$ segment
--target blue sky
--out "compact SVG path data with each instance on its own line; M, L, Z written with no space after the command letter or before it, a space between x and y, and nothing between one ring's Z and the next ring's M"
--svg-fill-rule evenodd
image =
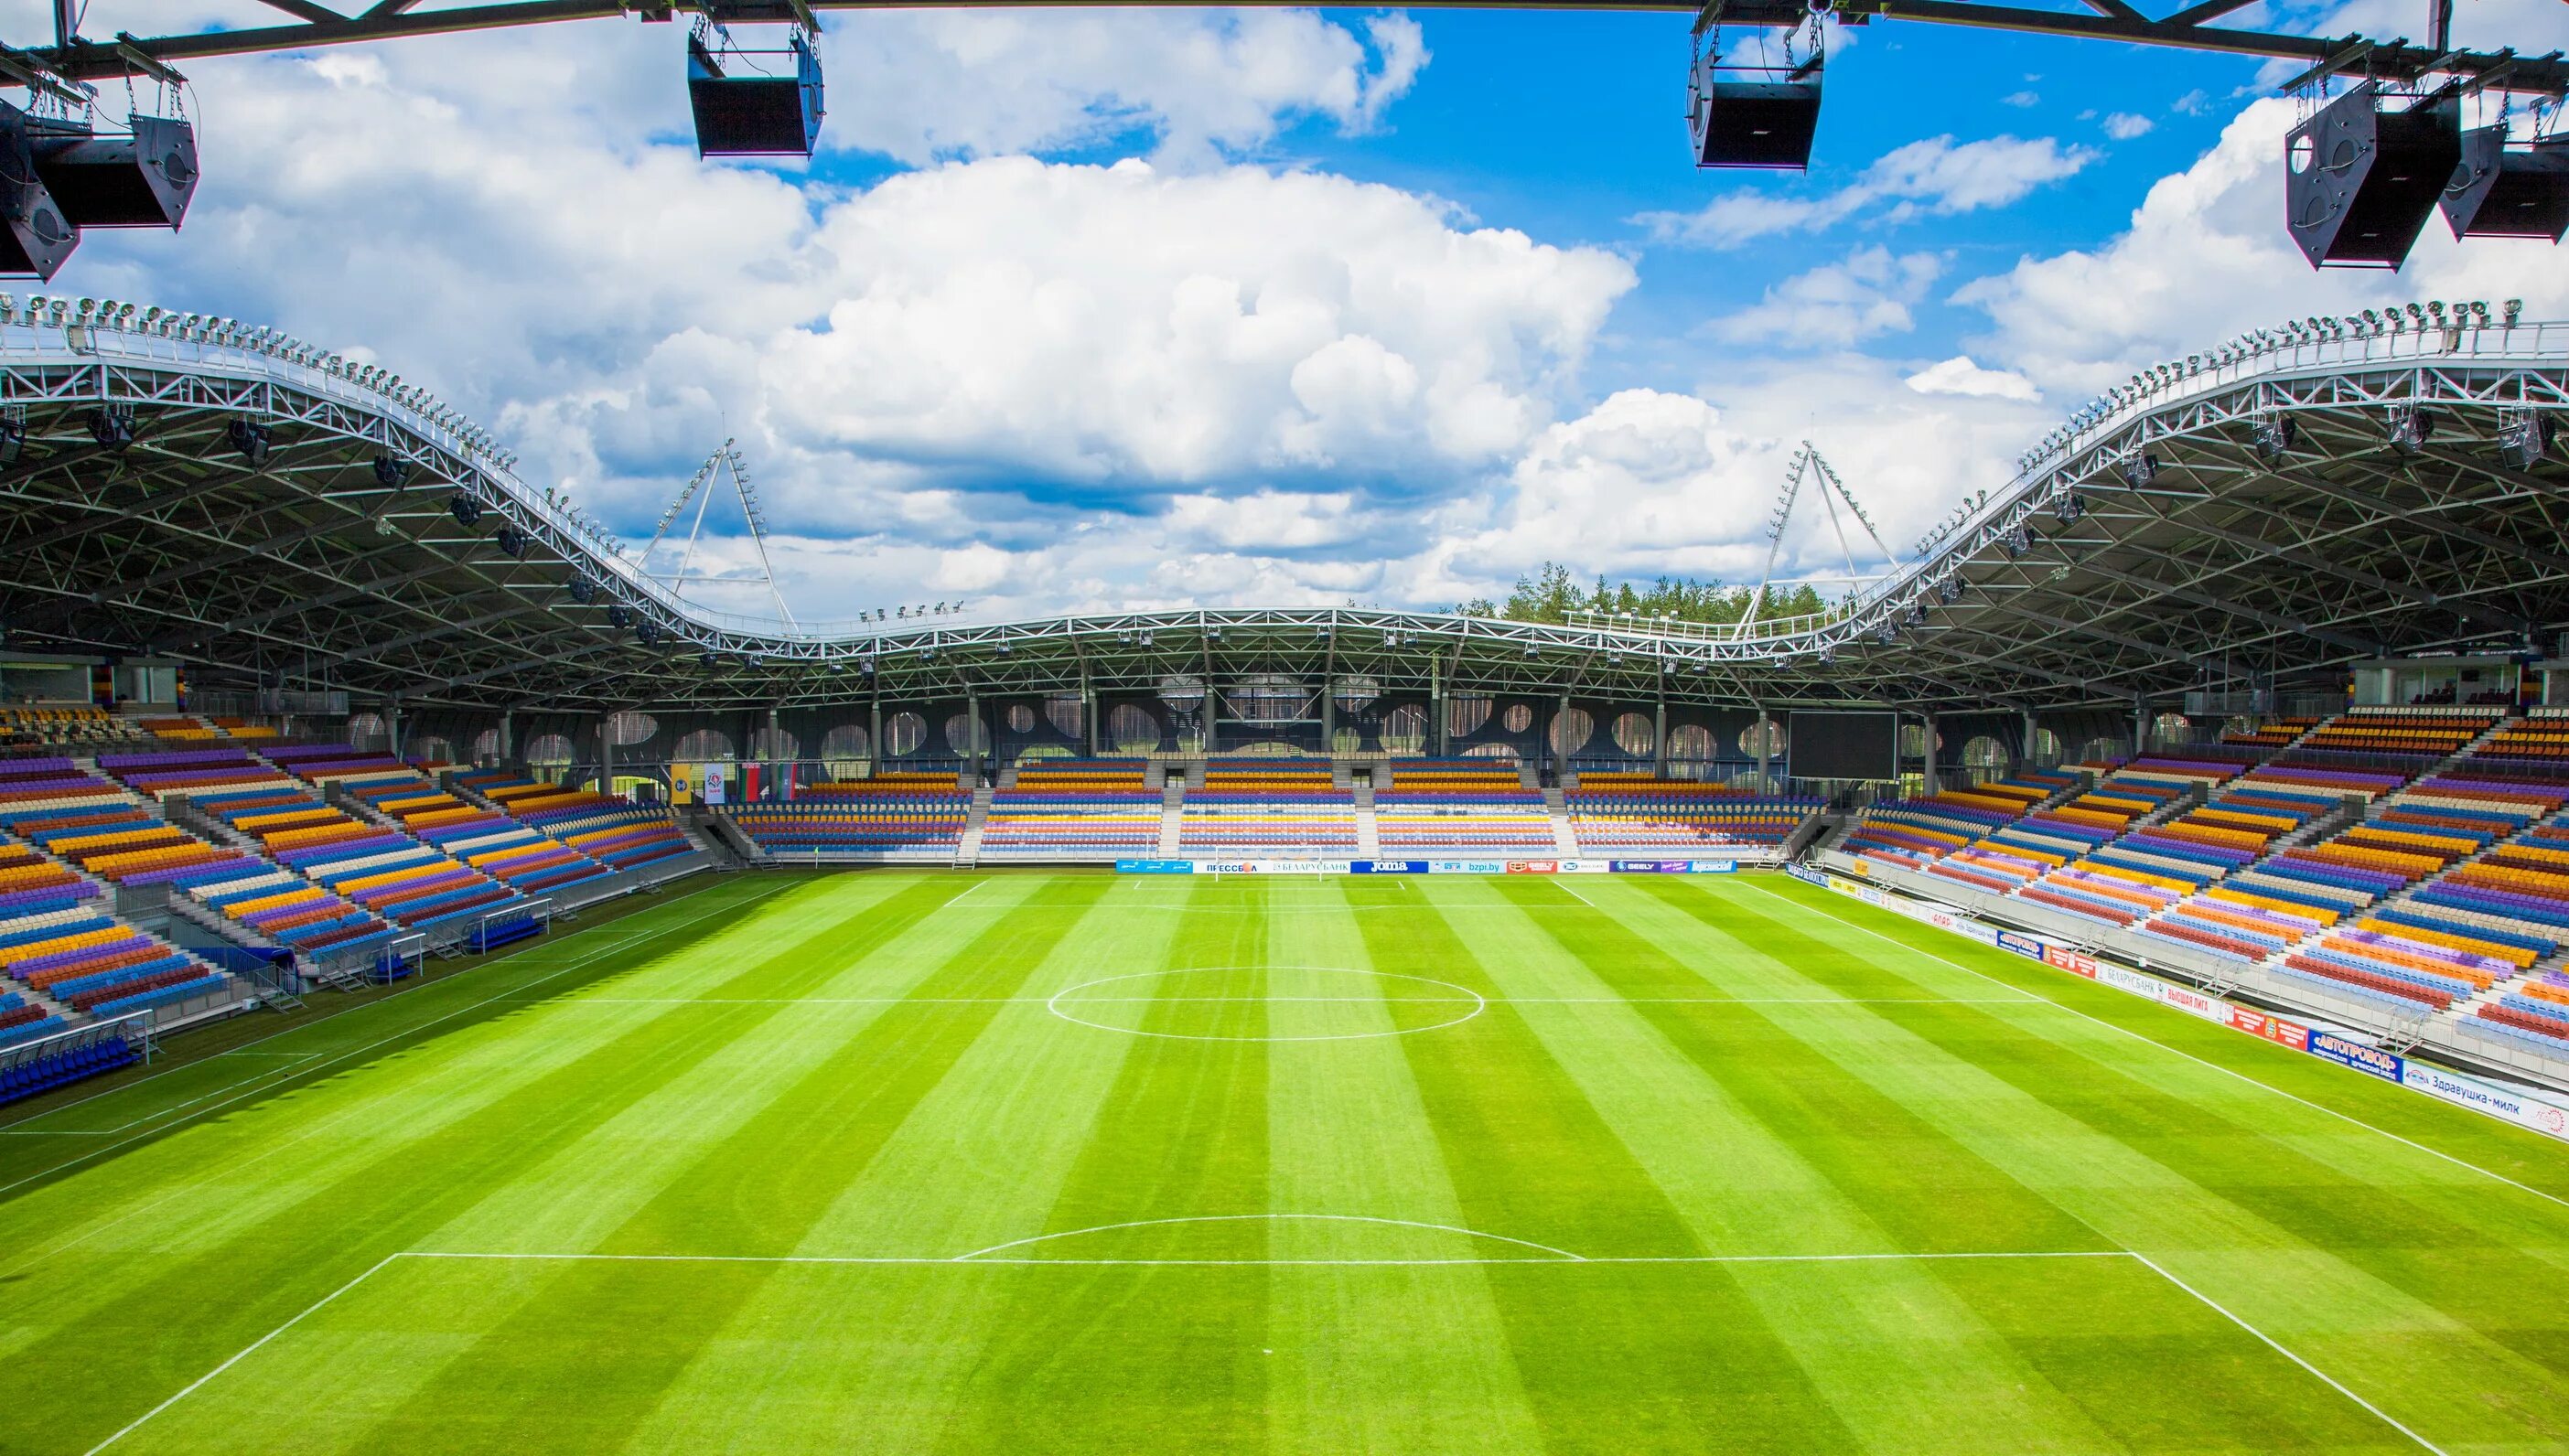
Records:
M1808 438L1836 463L1898 546L2012 470L2016 455L2065 413L2136 368L2290 316L2427 297L2525 297L2537 317L2569 310L2569 268L2548 244L2456 244L2432 228L2401 275L2310 272L2281 229L2281 67L2238 58L1877 21L1839 36L1810 174L1700 173L1687 166L1681 113L1690 17L1656 14L1044 9L834 14L823 48L832 87L824 153L806 168L698 162L687 139L678 27L611 21L192 65L207 177L184 233L92 237L55 287L237 315L378 360L454 401L522 455L524 476L637 537L706 452L738 437L778 529L782 584L807 618L961 599L979 616L1122 604L1343 601L1429 606L1496 591L1548 558L1616 576L1753 577L1784 462ZM2464 0L2461 38L2538 52L2569 41L2559 0ZM91 32L264 20L253 0L90 0ZM2415 31L2408 0L2240 13L2324 34ZM1816 520L1786 540L1788 571L1844 571ZM40 0L0 0L7 35L41 33ZM763 592L710 588L715 603L754 610ZM723 540L714 559L744 569L743 543Z

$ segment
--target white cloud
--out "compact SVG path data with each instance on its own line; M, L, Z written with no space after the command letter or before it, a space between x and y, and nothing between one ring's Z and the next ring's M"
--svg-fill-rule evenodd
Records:
M1712 335L1729 342L1774 342L1806 348L1844 347L1884 333L1906 332L1915 325L1911 309L1923 299L1943 268L1937 255L1922 252L1897 255L1878 245L1856 249L1844 261L1813 268L1769 288L1757 305L1714 321Z
M1967 355L1958 355L1907 377L1906 382L1909 388L1921 394L1997 398L2034 402L2041 397L2031 382L2020 375L2009 371L1984 369Z
M2040 102L2039 94L2031 90L2020 90L2002 97L2002 103L2015 108L2027 109L2037 106Z
M2203 89L2197 88L2189 91L2171 103L2171 110L2188 117L2198 117L2208 114L2212 108L2211 99Z
M2112 141L2130 141L2146 135L2155 129L2155 123L2150 119L2133 113L2117 112L2106 116L2101 123L2102 129Z
M1965 143L1943 135L1904 145L1876 160L1853 183L1812 199L1750 191L1731 192L1692 213L1645 212L1632 219L1658 241L1718 248L1734 247L1764 236L1791 231L1816 231L1869 211L1886 221L1902 221L1923 214L1946 215L2012 204L2041 185L2072 176L2097 157L2093 150L2044 138L2028 140L2006 136Z
M1066 12L920 9L874 12L846 18L828 32L823 58L850 81L833 92L828 145L880 152L915 166L946 158L1060 149L1139 132L1161 136L1163 159L1195 159L1262 146L1296 116L1322 117L1350 134L1374 130L1391 102L1407 92L1429 58L1419 26L1403 14L1369 16L1360 34L1308 10L1101 9Z
M2092 394L2144 365L2183 355L2236 333L2312 313L2342 313L2415 298L2524 298L2536 317L2560 317L2569 306L2569 271L2548 241L2479 239L2457 245L2439 216L2430 218L2401 272L2310 268L2283 224L2283 139L2295 120L2291 102L2269 99L2249 107L2228 126L2218 144L2186 170L2154 183L2126 230L2098 247L2023 258L2012 269L1965 285L1955 298L1986 310L1994 327L1972 352L2023 374L2051 393L2074 397Z

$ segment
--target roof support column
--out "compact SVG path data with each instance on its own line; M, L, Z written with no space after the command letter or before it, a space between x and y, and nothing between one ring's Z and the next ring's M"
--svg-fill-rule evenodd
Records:
M1938 753L1938 727L1937 716L1932 710L1921 714L1924 728L1924 769L1923 778L1925 794L1932 797L1940 792Z
M615 794L615 781L611 727L612 711L599 713L596 728L599 753L599 793L610 796Z
M777 707L771 703L766 710L766 730L764 747L761 797L773 800L786 798L778 785L778 771L781 746Z
M514 720L514 708L504 710L501 715L498 728L497 757L504 762L515 757Z
M1774 790L1771 768L1771 737L1770 718L1762 703L1757 706L1755 726L1758 793L1771 794Z
M1665 778L1667 764L1667 719L1665 685L1665 677L1663 673L1658 680L1654 710L1652 765L1653 777Z
M868 778L879 776L883 765L884 745L880 681L879 677L870 698L870 722Z
M1430 708L1435 756L1441 758L1450 756L1450 744L1441 658L1431 656Z

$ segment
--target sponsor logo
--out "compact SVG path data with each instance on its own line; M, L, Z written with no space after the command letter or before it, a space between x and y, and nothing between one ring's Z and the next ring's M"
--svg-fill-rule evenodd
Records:
M2097 962L2090 956L2065 947L2045 944L2042 957L2050 966L2092 979L2096 978L2099 968Z
M2229 1020L2229 1008L2227 1003L2186 988L2170 985L2165 988L2161 998L2169 1004L2205 1019L2226 1024Z
M1118 860L1115 866L1117 873L1124 874L1161 875L1195 873L1196 867L1194 862L1185 860Z
M2249 1008L2233 1006L2229 1008L2229 1023L2232 1027L2298 1050L2308 1049L2309 1029L2300 1023Z
M1689 873L1706 874L1728 874L1735 873L1737 869L1737 862L1732 860L1698 860L1685 863Z
M2011 930L1999 930L1995 942L2001 948L2032 959L2041 960L2045 958L2044 944L2037 939Z
M1561 864L1556 860L1530 860L1518 861L1512 860L1505 863L1505 874L1555 874L1560 872Z
M2404 1063L2403 1057L2355 1042L2333 1033L2314 1031L2309 1038L2308 1050L2312 1053L2388 1081L2404 1082Z
M1429 873L1430 862L1413 860L1351 861L1351 872L1357 874L1417 875Z
M1630 874L1680 873L1684 870L1686 862L1617 860L1609 863L1613 872Z
M1440 860L1429 862L1429 873L1444 874L1467 874L1482 875L1504 873L1507 868L1504 862L1469 860Z

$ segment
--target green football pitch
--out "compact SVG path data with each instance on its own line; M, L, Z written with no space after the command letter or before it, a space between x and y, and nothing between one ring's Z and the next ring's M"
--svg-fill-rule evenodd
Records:
M162 1064L0 1116L0 1452L1653 1452L2560 1451L2569 1448L2569 1148L1775 876L1254 880L781 871L713 880L425 984L182 1038Z

